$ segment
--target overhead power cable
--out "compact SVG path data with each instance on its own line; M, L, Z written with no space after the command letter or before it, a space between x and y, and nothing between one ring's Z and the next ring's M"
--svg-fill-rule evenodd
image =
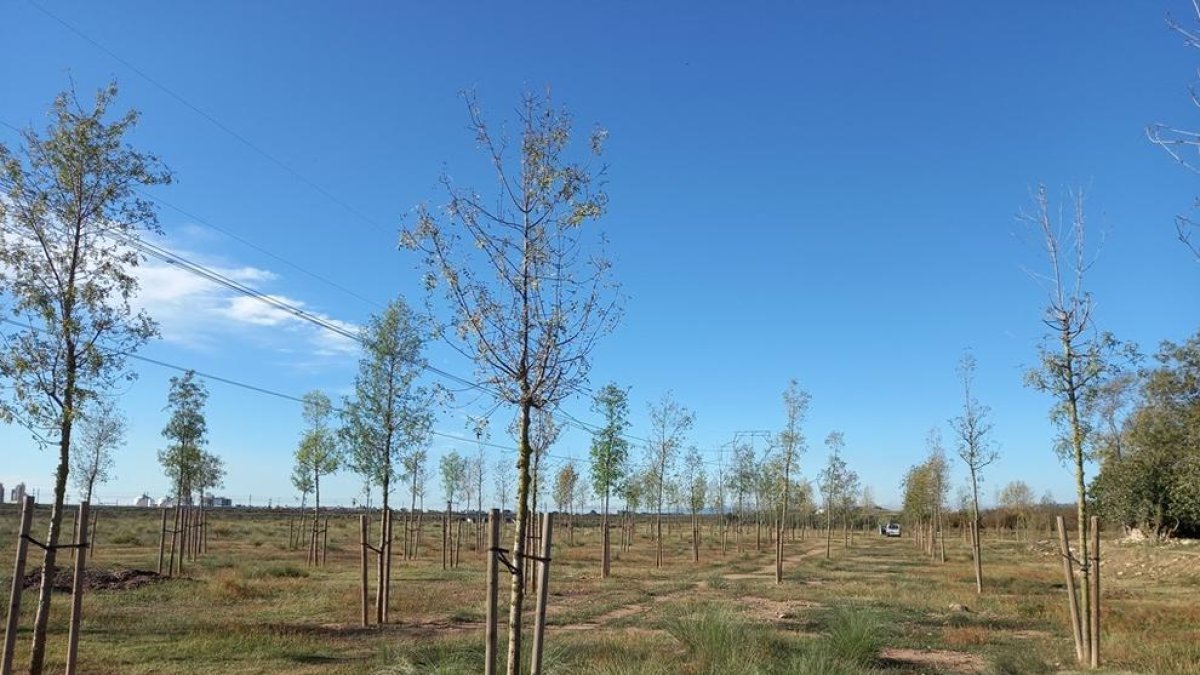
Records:
M347 211L363 222L383 231L389 230L364 213L266 150L187 99L177 92L116 53L69 22L33 0L26 0L30 5L68 30L127 68L146 81L254 152L292 176L306 186Z

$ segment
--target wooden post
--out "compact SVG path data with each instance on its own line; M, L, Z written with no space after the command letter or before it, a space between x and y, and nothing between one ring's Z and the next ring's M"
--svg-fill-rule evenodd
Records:
M176 561L176 552L180 526L180 507L177 503L174 508L174 513L169 561L168 570L168 576L173 576L177 568ZM182 573L182 565L178 565L178 570Z
M552 548L551 544L553 513L547 512L543 514L540 558L537 562L538 581L536 610L531 663L531 675L541 675L547 602L548 596L549 566Z
M13 577L11 587L2 656L0 660L0 675L11 675L19 620L21 599L23 588L26 560L29 542L28 538L34 509L34 498L28 495L24 500L20 517Z
M289 516L288 521L289 530L288 537L288 550L292 550L294 547L294 517Z
M318 523L316 518L314 517L312 524L308 531L307 542L306 565L310 566L314 564L315 550Z
M368 524L367 515L360 515L360 522L361 575L361 621L363 626L369 625L369 603L368 580Z
M325 566L327 562L328 542L329 517L326 515L322 532L321 555L321 566Z
M461 549L463 533L463 520L460 518L457 522L455 537L455 545L453 553L453 564L452 566L456 568L461 562Z
M89 559L94 561L94 556L96 547L98 515L99 511L97 508L97 511L92 514L91 523L91 531L89 543L90 544L87 550Z
M443 519L442 528L442 569L446 571L448 564L448 538L450 511L451 506L448 501L446 514Z
M162 509L161 516L160 541L157 572L160 576L163 574L163 566L165 554L165 546L167 527L167 513L166 509Z
M490 511L488 527L488 544L489 548L486 561L487 587L485 640L485 675L495 675L498 627L498 584L500 533L500 510L495 508Z
M1091 669L1097 669L1100 664L1100 530L1098 517L1092 515L1090 519L1091 559L1091 575L1089 580L1091 588L1090 625L1091 629L1090 634L1091 647L1090 652L1090 665Z
M81 523L75 543L78 554L75 559L68 641L68 645L65 669L65 675L75 675L77 668L77 658L81 619L83 584L88 543L88 520L89 503L85 501L79 505L77 522Z
M71 541L74 542L77 540L79 527L79 521L77 515L72 520L72 528ZM73 562L76 558L77 552L73 547L71 550L71 559Z
M1057 516L1056 521L1060 550L1069 600L1070 617L1073 636L1078 661L1082 662L1084 658L1084 646L1082 640L1078 601L1076 594L1072 560L1070 556L1070 551L1063 516Z
M389 621L389 616L391 592L391 581L393 522L392 513L390 508L385 510L384 522L383 527L385 528L384 545L381 555L385 556L384 567L383 620L384 624Z

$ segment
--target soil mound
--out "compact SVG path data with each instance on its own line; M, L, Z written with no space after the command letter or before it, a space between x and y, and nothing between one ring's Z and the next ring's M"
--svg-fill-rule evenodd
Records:
M167 578L152 571L131 569L116 569L112 570L96 569L84 569L83 587L85 591L104 590L132 590ZM53 590L69 593L72 589L74 569L65 567L57 567L53 579ZM38 568L24 576L23 587L28 590L35 589L40 586L42 578L42 568Z

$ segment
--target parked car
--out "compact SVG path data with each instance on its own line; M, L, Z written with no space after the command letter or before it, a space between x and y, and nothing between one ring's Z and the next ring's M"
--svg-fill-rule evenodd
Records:
M890 523L885 527L884 534L889 537L901 537L901 529L899 524L894 523Z

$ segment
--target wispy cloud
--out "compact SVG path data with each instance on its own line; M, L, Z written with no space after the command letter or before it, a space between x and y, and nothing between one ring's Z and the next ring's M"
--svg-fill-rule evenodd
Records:
M136 303L158 321L164 340L177 345L198 349L211 349L228 345L231 339L243 340L285 354L308 369L321 360L342 360L358 352L358 345L354 340L321 327L288 310L224 287L175 265L151 258L140 266L136 274L141 284ZM251 266L214 264L194 252L176 251L181 255L225 277L265 293L285 280L271 270ZM272 292L268 297L301 310L311 316L355 334L360 329L356 324L333 317L313 309L302 300Z

